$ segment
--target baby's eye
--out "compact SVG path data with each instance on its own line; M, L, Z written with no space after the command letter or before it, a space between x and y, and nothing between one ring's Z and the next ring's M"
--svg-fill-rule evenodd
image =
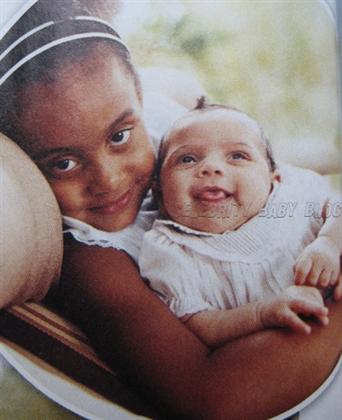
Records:
M129 129L122 130L116 133L111 137L111 141L114 146L116 146L124 144L129 140L131 128Z
M230 155L230 159L235 160L245 160L246 158L246 157L243 153L239 152L235 152Z
M185 155L181 157L179 161L186 164L196 162L196 158L194 156L190 155Z

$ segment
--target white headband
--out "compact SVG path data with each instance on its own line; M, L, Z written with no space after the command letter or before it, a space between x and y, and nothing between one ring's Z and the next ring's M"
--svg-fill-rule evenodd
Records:
M56 46L79 39L96 38L108 39L118 43L124 47L129 52L128 48L109 23L97 18L88 16L78 16L67 20L55 22L51 21L38 26L21 36L11 44L0 54L0 82L0 86L17 70L30 60L44 52ZM3 70L1 66L4 67L4 61L8 60L12 52L26 44L37 34L42 31L51 29L49 35L56 36L55 26L72 23L73 22L77 23L79 27L72 27L74 33L67 35L60 35L46 43L42 44L41 40L35 48L27 54L23 55L20 59L13 64L13 60L9 60L9 65ZM88 26L94 24L94 30L82 32L86 24ZM27 51L24 47L22 51ZM78 28L80 32L76 32Z

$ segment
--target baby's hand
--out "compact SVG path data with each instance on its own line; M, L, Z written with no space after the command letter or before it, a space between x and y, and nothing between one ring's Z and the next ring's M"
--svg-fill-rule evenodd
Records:
M301 285L305 284L311 286L323 288L337 285L340 271L340 252L334 241L327 236L319 236L309 245L305 248L298 258L294 267L294 280L296 285Z
M329 321L328 316L328 308L324 306L324 302L320 293L317 288L306 286L291 286L279 295L270 300L260 303L260 318L262 323L265 328L274 326L283 327L289 327L298 332L308 334L311 332L311 327L299 317L299 313L305 316L315 316L323 325L327 325Z

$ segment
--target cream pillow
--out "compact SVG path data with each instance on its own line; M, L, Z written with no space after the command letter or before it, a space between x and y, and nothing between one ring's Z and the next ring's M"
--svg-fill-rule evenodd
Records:
M62 224L60 212L54 195L47 182L35 164L17 145L0 133L0 308L30 300L39 300L44 297L52 284L58 280L61 268L63 249Z

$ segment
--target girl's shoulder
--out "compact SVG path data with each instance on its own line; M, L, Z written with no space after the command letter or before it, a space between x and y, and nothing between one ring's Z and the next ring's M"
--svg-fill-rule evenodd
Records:
M86 243L75 239L74 235L69 232L64 233L64 246L63 267L63 271L68 273L68 276L75 274L77 271L78 275L82 271L87 271L91 273L93 266L97 274L103 267L104 260L108 266L108 261L115 263L113 264L121 263L123 255L126 255L132 263L132 259L124 250L119 248L98 246L99 245L90 246Z
M141 246L144 233L150 229L157 215L157 211L152 209L149 197L144 202L141 210L137 216L136 220L130 225L120 231L114 232L108 232L100 230L82 221L69 217L63 216L64 228L63 233L72 237L74 241L92 247L109 248L125 252L132 257L135 262L137 262Z

